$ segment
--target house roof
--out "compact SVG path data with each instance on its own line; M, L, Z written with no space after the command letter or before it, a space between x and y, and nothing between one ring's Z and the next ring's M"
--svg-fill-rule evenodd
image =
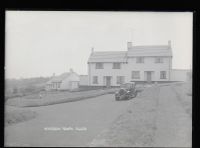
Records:
M145 56L172 56L172 52L171 48L167 45L156 45L152 46L132 46L132 48L128 50L128 52L127 56L130 57Z
M69 72L65 72L67 73L64 73L58 76L55 76L46 83L49 84L56 82L60 82L70 76L71 73Z
M126 61L126 57L127 51L107 51L103 52L93 52L90 56L88 62L124 62Z
M172 56L172 51L170 45L148 45L146 46L133 46L126 51L112 51L96 52L92 52L90 56L88 61L89 63L96 62L126 62L128 56L129 57L147 56Z

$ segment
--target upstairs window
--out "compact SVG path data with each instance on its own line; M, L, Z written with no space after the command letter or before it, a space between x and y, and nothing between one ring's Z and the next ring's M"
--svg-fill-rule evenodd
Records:
M136 63L144 63L144 57L137 57L136 59Z
M93 84L98 84L98 76L93 76Z
M96 69L103 69L103 63L96 63Z
M160 79L166 79L166 71L160 71Z
M155 63L163 63L163 58L159 57L156 57L155 59Z
M132 79L140 79L140 71L132 71Z
M117 84L123 84L125 81L125 77L123 76L117 76Z
M119 63L113 63L113 69L120 69L121 68L121 64Z

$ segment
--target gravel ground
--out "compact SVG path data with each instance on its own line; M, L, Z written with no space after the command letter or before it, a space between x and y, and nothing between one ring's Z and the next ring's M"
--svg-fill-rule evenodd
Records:
M34 119L9 126L5 127L5 146L17 146L24 147L22 146L37 147L39 146L44 147L70 147L79 146L83 147L87 146L96 135L108 127L120 114L124 112L133 100L124 101L119 102L115 100L114 94L108 94L104 95L82 101L78 101L74 102L64 103L54 105L35 107L29 107L30 110L37 112L38 116ZM61 128L61 130L46 130L43 128L47 128L52 127ZM77 127L83 127L87 130L80 131L76 130ZM63 127L68 128L70 127L74 130L62 130Z
M189 114L186 113L184 108L177 97L173 87L169 86L165 86L160 89L159 100L157 111L157 115L156 124L157 130L156 130L154 146L157 147L191 147L192 133L192 121L189 115Z
M187 114L189 114L192 119L192 82L186 82L188 83L183 83L177 84L172 86L177 98L178 99L185 110Z
M153 144L153 139L155 132L156 126L155 128L156 110L158 101L158 97L159 87L153 87L146 90L140 95L136 98L135 97L133 102L132 102L127 110L113 122L109 129L105 130L101 133L92 141L90 145L91 147L96 146L104 146L129 147L152 146Z
M177 85L169 84L171 85L166 85L154 86L143 91L141 95L134 99L127 110L113 122L111 126L103 131L93 139L94 140L90 143L90 147L102 146L103 147L107 146L122 147L186 147L191 147L192 127L192 121L188 113L185 112L185 106L191 109L192 108L191 104L183 105L184 100L187 98L187 101L191 102L191 98L185 97L190 87L186 83L181 83Z
M179 147L191 147L192 127L191 113L192 107L192 98L190 94L191 83L176 83L178 84L162 85L157 85L147 88L134 99L126 101L115 101L113 95L105 95L92 99L70 103L66 103L49 106L28 108L32 110L19 109L17 112L15 107L9 107L11 112L6 113L7 117L6 121L14 126L7 126L6 130L7 144L22 145L27 145L54 146L81 146L81 145L93 147L99 146L132 147ZM42 129L50 123L52 125L57 125L62 126L67 124L70 125L87 125L88 131L83 133L69 132L64 133L62 132L58 132L51 134L42 130ZM60 99L56 100L56 103L66 101L66 97L64 100ZM12 124L28 120L30 121L19 124ZM35 110L40 115L36 118ZM43 137L38 137L39 135L43 135ZM50 99L55 100L55 97ZM93 93L91 96L97 94ZM102 94L99 91L98 94ZM34 118L34 120L29 120Z

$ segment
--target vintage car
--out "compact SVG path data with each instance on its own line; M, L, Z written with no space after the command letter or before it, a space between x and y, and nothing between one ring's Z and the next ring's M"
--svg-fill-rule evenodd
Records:
M137 96L137 91L135 87L136 86L135 82L130 82L132 83L126 83L121 85L119 90L115 93L115 99L116 101L125 100L129 100Z

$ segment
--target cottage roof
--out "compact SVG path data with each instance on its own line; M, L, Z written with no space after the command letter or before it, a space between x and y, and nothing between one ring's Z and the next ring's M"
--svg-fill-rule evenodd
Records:
M131 49L128 50L127 56L130 57L145 56L172 56L172 52L170 47L167 45L155 45L153 46L132 46Z
M93 52L90 56L88 62L125 62L126 60L126 53L128 52L124 51L106 51L104 52Z
M46 83L49 84L56 82L60 82L70 76L71 73L69 72L65 72L67 73L64 73L58 76L55 76Z

